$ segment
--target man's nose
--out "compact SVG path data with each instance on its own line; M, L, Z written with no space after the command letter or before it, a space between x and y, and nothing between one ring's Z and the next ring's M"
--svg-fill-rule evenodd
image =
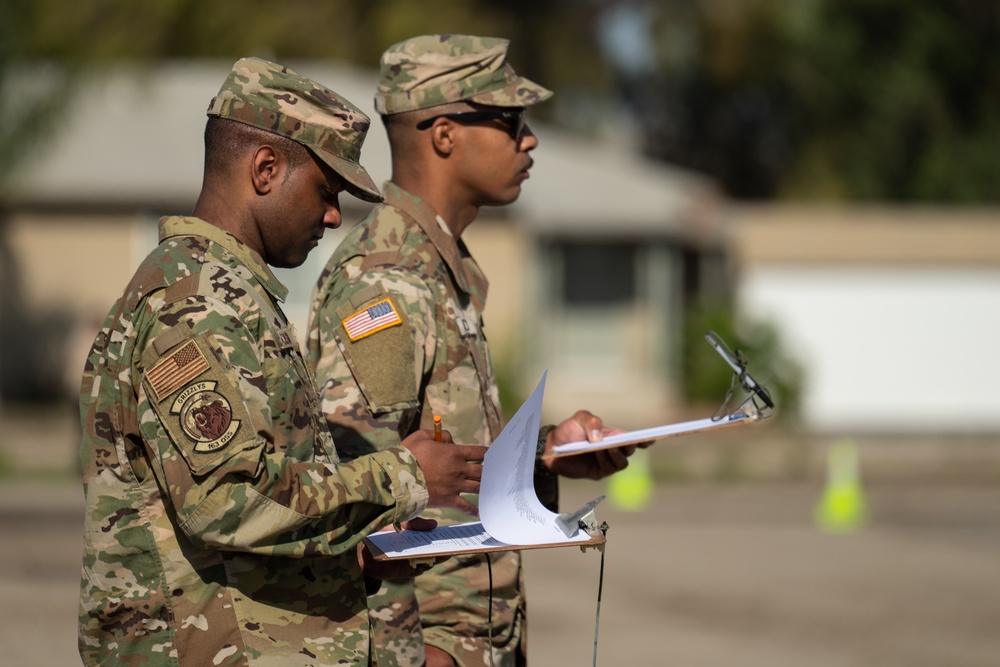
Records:
M519 149L526 151L532 150L538 146L539 142L538 138L532 131L526 123L519 141Z
M339 201L335 204L328 204L326 210L323 221L324 226L333 229L339 228L342 223L342 213L339 206Z

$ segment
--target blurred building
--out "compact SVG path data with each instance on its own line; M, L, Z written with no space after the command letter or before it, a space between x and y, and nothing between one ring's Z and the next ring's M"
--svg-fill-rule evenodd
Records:
M739 276L737 301L743 314L777 323L787 350L804 368L803 419L812 431L838 432L984 435L1000 433L1000 250L1000 209L863 206L848 207L768 205L734 208L730 215Z
M485 319L496 366L505 377L515 379L522 391L530 389L545 369L549 370L545 407L555 415L586 406L623 425L646 426L669 419L679 406L680 327L687 304L707 294L727 291L720 201L710 181L688 172L640 159L623 146L598 145L531 123L541 142L521 198L512 206L485 210L464 237L492 281ZM86 350L102 318L140 261L156 243L156 221L161 215L191 212L201 184L205 111L232 62L163 62L89 74L57 135L40 147L17 177L0 247L5 253L4 291L11 295L3 309L5 338L19 343L0 346L0 375L6 399L44 397L58 383L69 394L78 380ZM390 177L389 147L372 105L375 73L321 63L289 63L295 69L343 94L375 119L361 158L377 183ZM303 268L276 272L291 291L284 310L301 331L305 329L310 289L345 229L328 235ZM362 218L369 205L343 195L345 227Z

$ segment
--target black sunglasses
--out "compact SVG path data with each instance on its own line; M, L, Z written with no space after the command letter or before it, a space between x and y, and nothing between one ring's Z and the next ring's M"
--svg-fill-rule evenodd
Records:
M416 125L416 129L423 130L430 128L437 119L444 118L461 123L471 123L489 120L500 120L507 126L508 132L514 141L519 141L522 137L525 125L526 108L521 107L499 110L465 111L438 115L425 119Z

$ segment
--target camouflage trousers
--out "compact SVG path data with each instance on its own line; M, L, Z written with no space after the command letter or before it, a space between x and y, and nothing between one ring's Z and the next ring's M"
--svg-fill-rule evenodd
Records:
M410 582L384 582L379 591L368 598L371 625L373 663L379 667L420 667L425 661L424 644L447 651L460 667L490 667L489 645L492 637L493 664L497 667L518 667L526 664L526 622L521 559L517 552L490 553L490 567L482 553L450 558ZM492 572L492 613L490 613L490 568Z

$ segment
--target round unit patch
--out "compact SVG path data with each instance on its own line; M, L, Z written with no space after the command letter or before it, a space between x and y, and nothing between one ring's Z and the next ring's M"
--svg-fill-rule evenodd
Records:
M213 381L203 381L190 384L182 390L172 404L170 412L179 416L179 421L182 432L191 440L195 442L194 450L198 452L213 452L223 448L234 438L242 423L232 417L232 405L226 397L215 390L217 383Z

